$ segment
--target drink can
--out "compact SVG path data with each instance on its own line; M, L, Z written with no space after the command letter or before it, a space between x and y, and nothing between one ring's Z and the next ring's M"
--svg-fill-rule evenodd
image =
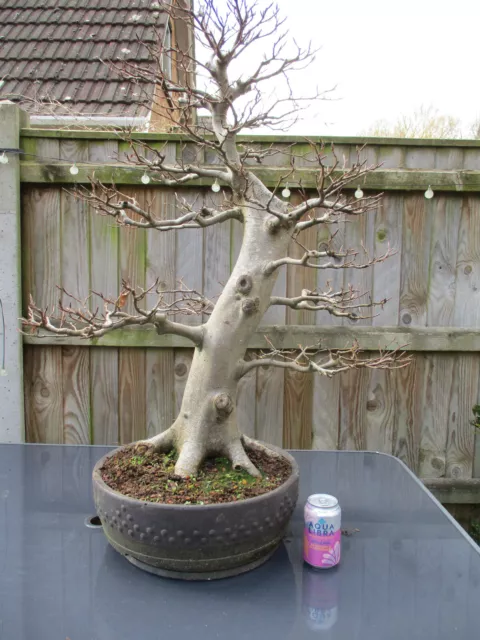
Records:
M327 494L314 494L308 498L304 510L304 560L313 567L320 568L330 568L339 564L341 553L341 510L336 498Z

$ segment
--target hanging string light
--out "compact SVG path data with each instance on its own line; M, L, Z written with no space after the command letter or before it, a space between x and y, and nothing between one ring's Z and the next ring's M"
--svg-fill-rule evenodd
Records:
M360 186L358 186L357 189L354 194L355 198L360 199L364 196L364 193Z
M434 196L434 192L431 187L430 184L424 194L424 195L426 199L432 199Z
M287 199L291 196L291 192L288 184L288 182L282 192L282 196L283 198Z
M0 149L0 163L5 165L10 163L6 153L13 153L34 158L38 158L40 162L48 160L57 162L61 164L65 163L64 159L56 157L30 153L24 151L20 149ZM436 193L432 189L432 185L428 185L427 189L424 193L425 199L432 199ZM288 182L280 194L286 199L291 196L291 193ZM210 188L213 192L217 193L222 189L217 178ZM69 169L70 174L75 176L79 174L79 169L76 163L73 163ZM359 199L364 197L364 193L360 185L359 185L354 193L355 198ZM149 184L151 180L145 171L141 179L142 183ZM88 165L97 166L98 162L81 161L83 165ZM416 190L418 185L411 185L405 184L404 188L408 190L412 189ZM433 184L433 186L441 186Z

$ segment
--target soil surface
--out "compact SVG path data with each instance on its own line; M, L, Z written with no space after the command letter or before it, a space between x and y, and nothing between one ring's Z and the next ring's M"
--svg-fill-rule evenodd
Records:
M247 472L234 470L229 460L222 457L207 459L195 477L182 478L175 475L174 470L177 455L174 451L167 453L149 453L143 456L138 455L132 446L122 450L107 459L100 471L104 482L111 488L127 496L147 501L170 504L195 505L230 502L246 499L269 492L284 483L291 475L291 466L286 459L270 457L262 451L254 450L247 450L249 457L263 475L258 478L252 477Z

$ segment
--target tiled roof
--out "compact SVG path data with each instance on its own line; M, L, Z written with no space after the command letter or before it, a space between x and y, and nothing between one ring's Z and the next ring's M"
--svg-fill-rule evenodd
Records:
M134 60L143 66L153 63L144 44L156 42L156 30L163 28L165 13L161 10L162 0L0 0L0 79L4 81L0 91L0 97L22 96L33 98L59 101L75 112L100 115L129 116L146 115L147 109L135 103L146 93L153 98L153 84L144 82L141 88L123 80L102 61ZM51 112L52 108L40 108L20 99L26 108L36 113Z

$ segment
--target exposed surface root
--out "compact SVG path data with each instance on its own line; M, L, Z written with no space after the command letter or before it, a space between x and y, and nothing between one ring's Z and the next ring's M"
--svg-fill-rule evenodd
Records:
M237 470L243 469L253 476L258 477L261 475L259 471L247 455L240 440L236 440L226 448L226 455L231 460L233 468Z
M136 453L140 455L145 455L151 452L168 452L174 447L175 443L173 425L169 429L149 439L139 441L134 445Z
M242 469L255 477L259 477L260 473L247 454L240 438L236 439L220 448L218 444L214 447L209 447L195 441L185 441L179 445L177 436L177 427L173 425L168 430L149 439L140 441L134 445L135 451L138 455L149 455L149 453L166 453L175 448L179 453L175 468L175 475L185 478L196 475L204 460L208 457L219 455L225 455L231 462L233 467L238 470ZM267 455L275 457L275 453L248 437L248 444L243 435L243 442L252 448L261 448Z
M180 447L179 456L175 468L175 474L183 478L196 475L201 464L206 456L203 448L199 443L193 442L186 442Z

